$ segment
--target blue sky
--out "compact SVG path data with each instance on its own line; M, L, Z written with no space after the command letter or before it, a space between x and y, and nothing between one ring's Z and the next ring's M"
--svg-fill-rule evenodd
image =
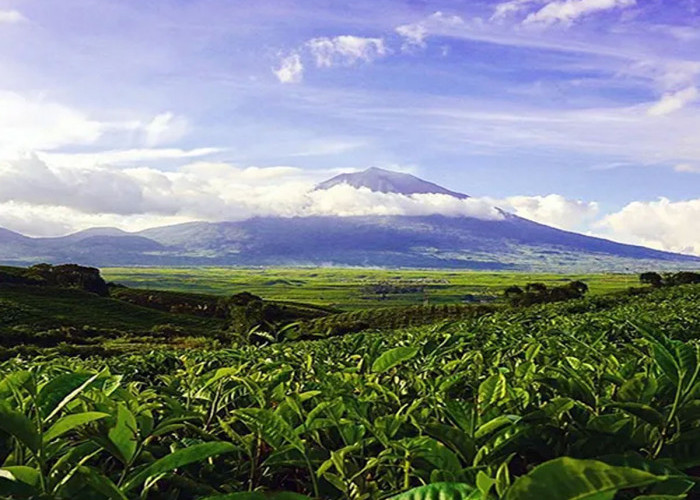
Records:
M700 253L700 116L698 110L700 67L700 2L693 0L661 1L653 0L373 1L332 1L119 0L0 0L0 184L0 225L30 234L58 234L91 225L113 224L130 229L194 219L230 219L257 213L277 199L281 214L294 215L301 191L337 172L375 166L407 171L479 198L486 197L522 215L570 229L673 250Z

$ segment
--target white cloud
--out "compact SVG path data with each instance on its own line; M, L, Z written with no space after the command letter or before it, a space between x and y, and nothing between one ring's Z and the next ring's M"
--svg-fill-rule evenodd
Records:
M425 40L428 34L427 28L422 23L413 23L415 24L410 24L398 26L395 31L406 40L402 46L402 50L408 50L413 46L423 48L426 46Z
M566 25L573 23L578 18L597 12L620 8L624 8L636 5L636 0L558 0L549 3L540 9L528 15L523 22L525 24L538 24L549 25L559 23Z
M663 250L700 255L700 203L700 199L673 202L666 198L661 198L657 201L645 202L640 201L631 203L618 212L606 216L596 226L617 240L635 244L639 244Z
M273 69L273 73L277 76L278 80L283 83L298 83L302 81L304 68L299 53L292 53L283 59L280 64L279 68Z
M386 215L403 215L414 216L439 214L450 216L464 216L490 220L498 220L504 217L488 200L475 198L459 199L452 196L441 194L421 194L405 195L394 193L386 193L374 192L366 188L355 188L347 184L340 184L326 190L312 191L307 194L307 203L302 209L300 215L328 215L351 216Z
M512 0L497 4L494 9L494 12L491 18L491 20L499 21L503 19L523 11L533 4L542 4L547 0Z
M198 148L185 150L177 148L148 148L144 149L111 150L92 153L58 153L46 152L38 153L39 157L54 165L65 167L81 167L86 168L98 165L106 165L119 166L151 161L173 160L206 157L222 151L220 148Z
M137 231L157 226L176 224L192 221L191 217L173 216L161 216L154 214L135 214L87 213L71 208L63 206L41 206L20 202L0 202L0 227L4 227L25 235L39 237L44 236L48 237L68 234L85 228L98 227L119 227L124 230L131 231Z
M0 90L0 150L0 156L14 155L21 151L51 149L67 145L88 144L97 140L105 132L105 125L89 118L84 114L68 107L51 101L40 95L33 97L26 97L16 93Z
M572 230L580 229L593 220L599 212L599 205L595 202L568 199L558 194L551 194L544 196L514 196L496 202L500 207L522 217L561 229Z
M314 191L317 180L337 173L333 171L307 171L293 167L252 167L242 168L223 163L197 162L166 172L150 168L121 168L106 166L58 165L50 159L48 163L35 156L29 156L24 159L0 162L0 213L0 226L32 234L59 234L97 224L102 226L106 223L127 229L157 225L163 222L195 220L240 220L254 216L367 215L419 215L438 214L496 219L502 216L489 200L472 199L462 200L444 195L424 194L408 196L389 193L378 193L343 185L324 191ZM49 221L59 220L51 233ZM122 224L118 217L125 217Z
M111 121L91 118L84 112L51 100L42 94L24 95L14 92L0 90L0 158L14 158L31 151L53 151L70 147L93 145L101 141L108 142L117 138L145 144L148 148L140 151L151 151L151 155L141 155L143 160L154 156L167 157L188 156L175 149L161 149L156 154L154 146L177 141L185 135L189 127L187 120L170 112L161 113L147 120ZM134 156L135 149L122 154Z
M675 166L674 169L676 172L689 173L700 173L700 164L681 163Z
M27 20L19 11L15 10L0 10L0 24L5 23L11 24L13 23L17 23Z
M378 58L384 57L389 53L389 49L386 47L382 38L369 38L347 35L343 35L332 38L322 37L309 40L306 44L306 46L314 58L317 67L330 67L338 65L348 66L361 62L370 62Z
M177 116L171 112L166 112L157 115L148 123L144 126L145 144L150 147L174 142L182 138L188 132L189 128L187 120L183 117Z
M399 26L394 30L405 39L401 49L408 52L413 48L424 48L426 45L425 39L432 34L441 32L459 27L464 25L464 21L461 17L454 15L447 15L440 11L437 11L419 22Z
M660 116L675 112L683 108L688 104L697 99L698 95L698 91L696 87L692 86L681 90L666 94L656 103L649 108L648 113L651 116Z

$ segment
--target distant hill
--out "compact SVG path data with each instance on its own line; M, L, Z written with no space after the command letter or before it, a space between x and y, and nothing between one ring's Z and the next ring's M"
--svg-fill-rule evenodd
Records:
M569 272L693 269L700 268L700 257L683 255L624 244L549 227L499 210L503 217L495 220L439 215L409 216L361 216L257 217L235 222L196 222L150 229L131 234L114 228L97 228L58 238L30 238L5 230L0 230L0 263L73 262L94 266L153 265L313 266L318 265L531 270L565 271ZM467 200L468 195L454 192L411 175L372 168L360 173L342 174L318 185L315 189L322 190L343 184L379 192L408 195L434 193Z

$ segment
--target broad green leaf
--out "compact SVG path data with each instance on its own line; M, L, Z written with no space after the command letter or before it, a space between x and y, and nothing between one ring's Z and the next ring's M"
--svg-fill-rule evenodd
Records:
M664 416L651 406L641 403L637 403L629 402L627 403L613 403L607 406L611 407L618 408L651 424L657 426L664 424Z
M478 402L481 407L487 406L496 403L506 396L506 380L504 375L500 372L489 377L479 385L478 394Z
M613 466L628 467L648 472L655 475L662 476L679 476L683 473L663 462L647 459L637 453L627 453L623 454L615 454L598 457L597 460L601 461Z
M20 442L28 448L35 454L40 447L40 438L34 422L20 413L0 405L0 430L1 430L13 436Z
M18 498L37 498L38 493L37 489L21 481L8 471L0 469L0 493L4 496L1 498L11 498L9 499Z
M41 388L37 397L37 405L44 417L44 421L48 422L69 403L82 392L100 376L99 372L93 375L77 373L65 373L53 379Z
M274 448L280 448L283 443L287 442L300 451L304 452L304 445L294 430L283 418L271 411L266 409L252 408L246 408L233 411L234 415L242 421L252 430L258 431L266 442Z
M119 459L126 464L131 461L138 445L138 430L136 420L132 412L128 409L124 403L119 403L117 410L117 417L115 425L109 430L108 435L109 440L117 450Z
M676 358L678 362L679 370L684 389L690 384L694 382L693 377L697 376L696 371L698 367L698 347L681 342L675 342L675 348Z
M105 476L101 472L91 467L81 466L78 471L84 482L92 488L111 500L128 500L122 491L116 486L112 480Z
M95 376L83 373L65 373L52 379L41 388L37 397L37 404L43 417L47 420L49 415L53 413L65 398L67 398L78 389L86 387L86 382L94 380Z
M495 432L507 426L510 426L520 420L520 417L513 415L502 415L481 425L475 432L474 437L478 440Z
M625 381L620 388L617 395L619 400L628 402L647 401L654 395L657 389L657 383L654 376L641 373L637 373L631 378Z
M502 497L507 490L511 483L511 479L509 470L507 462L503 462L499 467L496 474L496 490L499 497Z
M36 468L25 466L7 466L0 469L0 473L4 471L10 475L13 479L36 488L40 481L40 473Z
M676 361L669 351L659 344L652 344L652 349L654 360L666 377L676 386L680 383L679 368Z
M637 496L632 500L682 500L688 497L684 494L682 495L645 495Z
M82 413L67 415L58 420L44 433L43 438L44 442L47 443L80 426L110 416L106 413L96 412L85 412Z
M415 347L408 347L405 346L401 347L397 347L389 350L381 354L373 363L371 369L375 373L382 373L396 366L413 358L419 352L419 348Z
M458 483L435 483L413 489L390 498L392 500L478 500L483 498L481 492L468 484Z
M471 463L476 453L476 446L473 440L464 432L458 428L439 423L432 423L426 425L423 430L427 434L443 443L461 456L465 464Z
M476 480L476 486L483 496L488 496L496 481L487 474L482 470L477 473Z
M289 492L266 493L256 492L238 492L240 493L235 493L219 495L209 496L200 500L312 500L311 497L297 493Z
M661 370L672 383L677 386L680 381L679 373L680 369L675 356L672 352L672 345L670 340L664 335L648 325L640 323L633 323L633 325L645 338L649 340L652 346L652 350L654 361Z
M12 395L13 392L18 390L26 384L32 379L32 374L28 371L19 371L14 373L11 373L4 378L0 383L0 399L6 398Z
M432 438L424 436L409 439L405 444L411 455L416 458L420 458L426 461L434 468L457 474L461 471L460 463L456 455L442 443Z
M127 480L122 489L125 493L141 485L150 478L166 473L183 466L194 463L203 461L211 457L235 451L237 447L230 443L222 442L209 442L191 446L186 448L180 449L164 457L157 460Z
M612 498L615 492L625 489L643 487L667 479L669 476L659 476L643 471L627 467L612 466L600 461L590 460L579 460L567 457L562 457L544 463L536 467L528 474L517 479L507 493L506 500L540 500L546 498L561 500L571 500L598 499L603 495L607 498Z
M672 459L672 464L679 469L687 469L693 467L700 466L700 429L695 429L681 434L680 438L669 444L665 445L660 455L660 458L668 458Z

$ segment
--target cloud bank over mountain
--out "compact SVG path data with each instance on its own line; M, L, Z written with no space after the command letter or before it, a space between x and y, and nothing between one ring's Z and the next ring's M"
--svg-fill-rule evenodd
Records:
M0 161L0 226L30 235L55 236L94 226L113 226L128 230L139 230L160 225L194 221L236 221L258 216L278 216L287 217L325 215L346 216L387 215L471 217L483 220L498 220L504 217L502 210L561 229L591 231L620 241L647 245L657 249L700 254L700 237L693 223L700 216L697 201L674 203L664 199L654 202L637 202L599 218L600 208L598 202L568 199L562 195L461 198L447 194L380 192L343 183L330 185L329 189L314 189L318 181L339 172L335 170L311 171L293 167L237 167L225 163L201 162L189 163L172 171L143 167L117 167L101 165L71 167L63 163L66 159L30 155L19 159Z

